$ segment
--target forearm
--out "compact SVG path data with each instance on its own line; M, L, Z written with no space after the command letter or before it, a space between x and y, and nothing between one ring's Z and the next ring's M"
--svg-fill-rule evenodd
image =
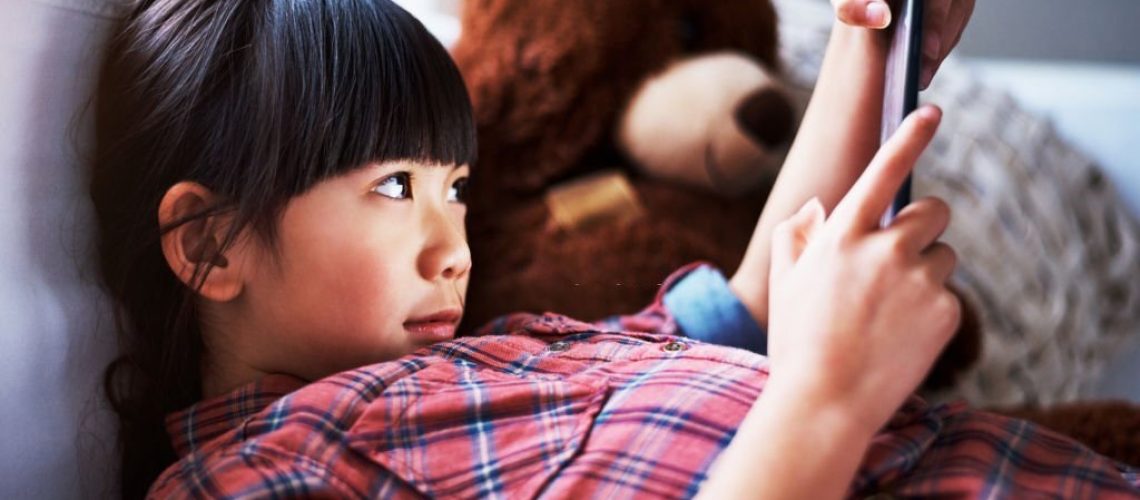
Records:
M768 281L771 236L776 225L789 217L812 197L818 197L829 213L852 186L879 148L886 50L886 40L883 33L862 28L854 28L837 22L828 45L820 75L801 126L763 211L744 259L731 284L738 295L759 298L746 303L761 326L767 327Z
M844 415L836 411L823 411L811 407L791 393L780 394L766 390L742 422L733 440L712 466L698 497L712 499L790 499L809 498L818 499L841 498L847 491L873 434L857 427Z

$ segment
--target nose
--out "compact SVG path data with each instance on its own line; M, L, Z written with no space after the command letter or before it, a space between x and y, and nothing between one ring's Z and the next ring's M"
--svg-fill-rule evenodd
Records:
M736 119L741 128L762 145L769 147L776 147L785 143L791 138L794 126L794 111L787 97L778 91L771 88L762 88L751 93L741 102L736 111Z
M448 208L427 210L423 222L427 232L426 239L417 263L418 270L422 277L430 282L440 279L453 280L466 276L471 266L471 256L463 225L463 219L449 212Z

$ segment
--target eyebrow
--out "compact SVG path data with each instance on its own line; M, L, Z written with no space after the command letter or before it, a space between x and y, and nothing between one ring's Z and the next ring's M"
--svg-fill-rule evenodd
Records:
M431 164L425 163L420 163L416 162L416 164L427 167L432 168L452 167L452 171L466 166L465 164L451 164L429 163Z
M448 164L436 162L431 162L419 160L395 160L395 162L403 163L412 166L417 166L431 168L442 168L451 167L452 170L458 169L467 165L463 164ZM376 165L380 165L378 162Z
M449 167L453 171L470 165L464 164L454 164L430 163L414 160L389 160L385 161L372 161L359 169L363 172L374 172L381 169L388 168L395 168L388 165L397 164L403 167L411 167L415 166L435 169Z

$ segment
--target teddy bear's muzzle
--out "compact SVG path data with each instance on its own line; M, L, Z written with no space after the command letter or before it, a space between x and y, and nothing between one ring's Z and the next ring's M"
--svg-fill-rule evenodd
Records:
M646 81L634 95L619 119L617 143L629 159L647 176L694 186L728 196L737 196L748 192L779 169L796 124L798 115L791 99L771 73L751 57L736 52L722 52L693 57L678 62Z

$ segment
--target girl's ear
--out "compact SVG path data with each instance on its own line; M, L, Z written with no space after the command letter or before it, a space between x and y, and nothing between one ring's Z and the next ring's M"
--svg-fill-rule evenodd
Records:
M161 236L161 245L166 261L176 276L185 284L199 293L203 298L218 302L227 302L239 296L243 289L245 278L242 274L243 245L234 244L222 254L220 246L229 228L229 218L217 215L190 220L174 227ZM183 181L172 186L165 194L159 205L158 216L160 228L166 228L202 213L214 206L217 198L209 189L195 182ZM204 277L198 273L208 271Z

